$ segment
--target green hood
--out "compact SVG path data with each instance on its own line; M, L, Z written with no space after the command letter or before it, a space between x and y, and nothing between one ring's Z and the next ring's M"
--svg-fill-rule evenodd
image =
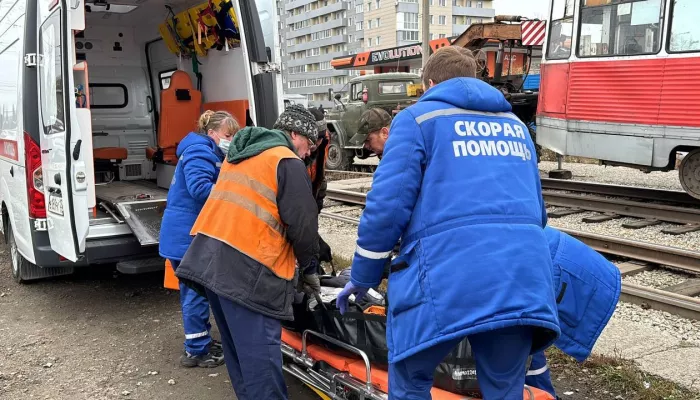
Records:
M229 162L235 164L247 159L255 156L271 148L282 146L286 147L296 153L296 150L289 136L280 130L272 130L262 127L245 127L236 133L229 148L226 159Z

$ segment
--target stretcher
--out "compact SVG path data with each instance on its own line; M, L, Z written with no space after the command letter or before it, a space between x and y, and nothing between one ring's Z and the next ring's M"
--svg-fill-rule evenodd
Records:
M308 329L301 334L283 328L281 346L284 359L283 369L309 387L324 400L388 400L388 374L386 370L370 363L369 359L363 351L326 335ZM434 387L431 391L433 400L477 400L474 398L455 394ZM523 392L523 400L553 400L552 395L538 389L525 386ZM337 351L331 350L321 344L325 341L343 350Z

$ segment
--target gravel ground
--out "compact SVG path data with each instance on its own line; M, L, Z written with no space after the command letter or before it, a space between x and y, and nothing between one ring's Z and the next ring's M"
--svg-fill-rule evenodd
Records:
M682 283L688 279L686 275L659 269L655 270L647 271L623 278L623 282L657 289L661 289Z
M640 229L631 229L623 228L622 224L629 222L638 221L638 219L632 218L622 218L600 223L585 223L580 220L585 217L599 215L598 213L590 212L568 215L560 218L549 218L548 224L554 227L564 228L624 238L691 250L700 251L700 231L693 232L680 235L672 235L661 233L662 229L678 226L671 224L665 223ZM549 211L555 208L548 208Z
M662 311L648 309L646 310L637 305L621 302L620 301L612 318L621 321L631 322L630 329L635 329L636 325L641 325L646 328L665 333L676 339L686 342L695 346L700 346L700 321L697 321L684 318Z
M673 190L682 190L678 177L678 171L644 173L644 172L634 169L625 167L615 167L590 164L564 163L562 168L572 171L574 181L578 180L623 185L666 189ZM541 176L546 177L549 171L557 168L557 162L541 161L539 165Z

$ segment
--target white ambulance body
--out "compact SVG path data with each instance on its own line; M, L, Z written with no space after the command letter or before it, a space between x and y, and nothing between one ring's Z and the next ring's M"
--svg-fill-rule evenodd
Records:
M163 260L158 257L159 230L167 192L177 162L175 146L196 124L198 115L205 109L232 111L242 125L271 126L283 106L277 52L277 10L272 0L11 0L0 2L0 199L2 231L10 249L13 276L17 282L71 273L75 267L111 263L124 273L138 273L163 268ZM161 37L159 26L168 18L198 6L229 3L233 4L240 41L199 55L196 62L176 54ZM195 20L191 29L200 29Z

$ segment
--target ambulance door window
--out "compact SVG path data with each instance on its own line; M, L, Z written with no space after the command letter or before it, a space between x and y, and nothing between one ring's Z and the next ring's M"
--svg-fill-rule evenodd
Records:
M63 88L64 86L62 68L63 64L60 41L60 21L59 13L54 13L42 28L39 44L39 52L42 56L39 65L39 82L41 91L40 100L41 117L44 133L48 135L65 132L65 109Z

